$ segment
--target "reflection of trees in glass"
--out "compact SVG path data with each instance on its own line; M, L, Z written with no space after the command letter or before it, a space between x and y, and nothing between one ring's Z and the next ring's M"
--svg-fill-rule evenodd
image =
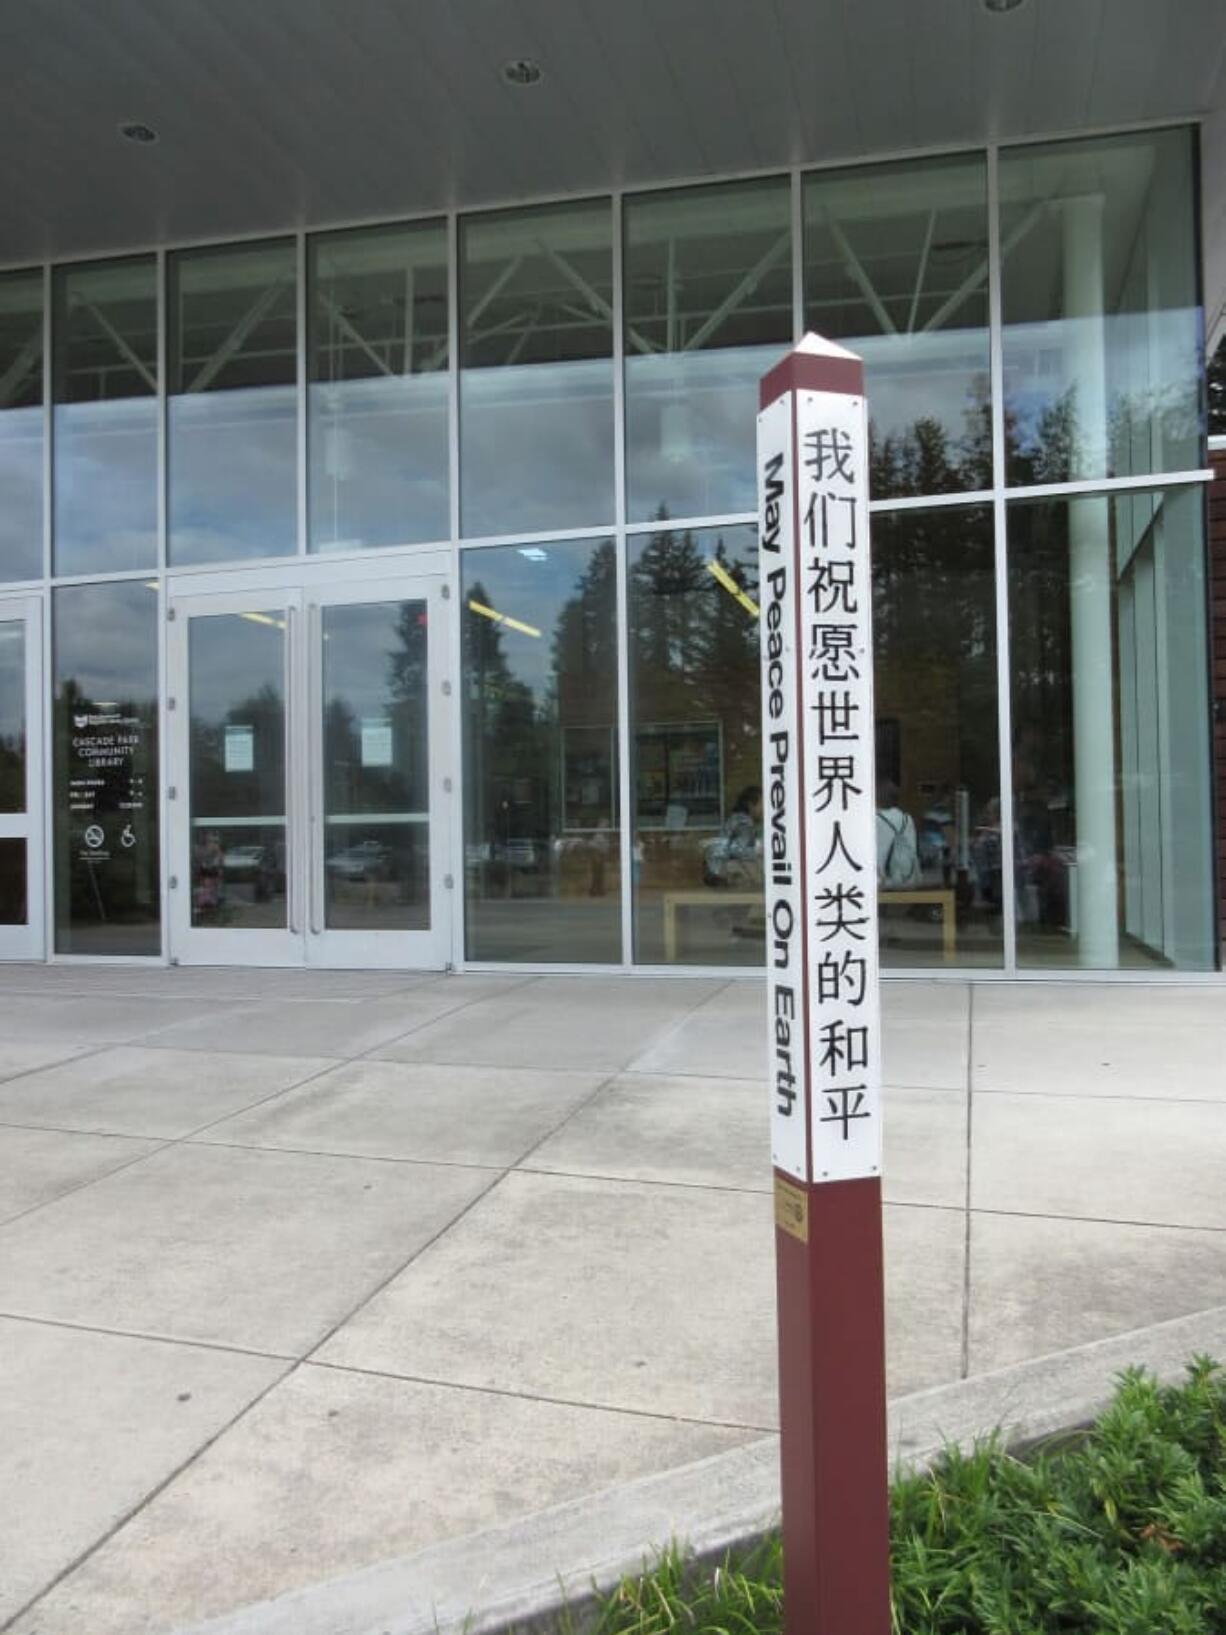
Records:
M936 416L921 416L902 431L881 435L878 425L870 418L870 492L874 498L973 491L990 487L992 478L991 390L987 378L980 376L972 384L964 414L964 431L960 437L952 437L948 426Z
M725 795L732 800L741 786L761 781L758 620L711 568L712 563L752 602L758 602L757 559L752 542L743 555L717 535L713 549L705 549L691 530L677 531L665 528L649 537L632 557L629 580L634 708L637 728L689 721L719 719L725 758Z
M990 519L982 509L963 510L950 507L873 519L873 628L878 714L888 717L901 716L904 780L918 776L932 782L934 768L917 761L916 744L934 745L937 727L946 753L952 748L957 780L971 791L973 804L987 802L998 790L995 643L995 594ZM917 791L906 788L903 796L914 800Z
M1208 426L1209 435L1226 435L1226 338L1219 345L1209 363L1207 371Z
M193 818L232 816L278 816L284 811L284 704L279 686L265 682L257 691L227 709L222 721L209 720L193 713L190 724ZM225 760L226 725L252 730L252 772L226 771Z
M464 713L466 783L470 842L504 846L508 841L543 831L549 819L540 802L548 787L549 730L547 721L539 715L533 687L517 678L506 652L504 632L497 623L465 606L462 623L463 670L467 694ZM467 602L489 608L494 598L480 579L468 586Z

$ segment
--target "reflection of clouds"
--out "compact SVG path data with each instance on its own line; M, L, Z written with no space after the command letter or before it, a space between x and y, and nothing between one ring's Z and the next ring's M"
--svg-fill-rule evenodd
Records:
M407 376L380 376L348 382L312 384L308 392L311 548L318 550L416 543L445 538L448 532L448 377L445 372Z
M1196 467L1199 455L1199 310L1191 307L1006 325L1003 335L1004 376L1011 451L1043 450L1043 416L1059 410L1063 399L1077 387L1087 359L1102 351L1109 435L1128 421L1131 435L1111 451L1113 470L1101 435L1086 439L1086 426L1078 427L1083 440L1078 476L1124 475Z
M143 581L66 587L53 591L53 645L57 694L70 679L87 698L155 705L157 693L157 595Z
M0 581L42 577L42 409L22 408L0 412L0 552Z
M168 432L170 559L176 564L289 554L297 547L297 397L292 385L205 392L170 398Z
M469 537L599 525L612 519L614 511L613 460L613 369L609 359L463 371L460 382L462 530Z
M626 358L626 414L628 517L632 521L653 520L663 507L669 516L694 516L753 511L757 504L754 463L759 379L786 351L782 345L772 345L666 354L632 355Z
M217 614L192 617L189 628L190 670L190 708L193 724L214 725L223 722L232 709L255 698L264 688L271 688L281 700L284 686L285 638L282 628L244 618L241 614ZM270 603L268 614L284 618L280 610Z
M514 546L470 550L463 554L464 603L479 588L485 592L485 602L499 612L542 631L537 638L498 625L501 650L513 679L533 690L537 709L543 707L555 673L553 638L564 607L579 591L579 583L598 549L609 547L610 541L595 540L558 543L533 548L535 555L528 559ZM465 606L464 618L474 620L482 619Z
M157 401L152 397L58 405L54 412L53 439L55 572L63 574L117 571L154 565L157 555Z

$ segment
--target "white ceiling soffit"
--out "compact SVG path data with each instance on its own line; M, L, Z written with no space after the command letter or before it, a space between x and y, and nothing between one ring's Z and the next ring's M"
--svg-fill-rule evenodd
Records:
M732 172L1209 114L1222 94L1223 0L1023 0L1014 12L990 14L981 0L341 0L0 0L0 151L5 157L0 263L513 201ZM541 83L523 89L503 82L502 64L525 56L541 64ZM117 134L125 120L151 125L160 140L140 147Z

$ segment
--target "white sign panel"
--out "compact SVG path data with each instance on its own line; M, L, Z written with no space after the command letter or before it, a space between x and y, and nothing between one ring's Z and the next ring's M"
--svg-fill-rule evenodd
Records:
M392 727L389 719L381 718L362 718L360 725L360 745L361 765L365 768L390 767L393 763L393 748Z
M249 725L226 725L224 729L224 769L227 773L250 772L254 770L254 728Z
M817 1183L880 1175L881 1151L876 845L866 407L863 397L803 391L785 395L759 415L760 546L767 844L767 933L775 1164L787 1174Z
M802 823L799 768L800 734L797 659L798 600L791 397L785 395L758 416L760 634L763 672L763 809L767 928L766 945L772 1152L774 1167L797 1179L807 1180L808 1121L804 999Z

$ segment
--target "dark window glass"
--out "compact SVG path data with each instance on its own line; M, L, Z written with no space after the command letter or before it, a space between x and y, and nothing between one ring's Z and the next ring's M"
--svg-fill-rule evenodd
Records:
M460 402L461 521L466 536L497 535L603 525L614 515L611 210L607 200L471 218L460 224L461 359Z
M1208 368L1208 429L1211 436L1226 436L1226 339L1219 343Z
M874 515L872 531L874 681L878 868L882 965L999 966L1003 956L1002 861L994 556L992 514L988 507L943 507Z
M326 927L345 930L426 930L430 927L428 605L424 600L327 606L321 612L324 770L323 812Z
M1007 474L1010 485L1191 469L1201 462L1201 316L1197 286L1194 133L1186 128L1004 151L1000 160L1003 345Z
M26 626L23 618L4 618L4 605L0 603L0 814L24 813L27 809Z
M278 242L176 254L169 259L169 371L168 436L169 554L173 565L293 554L297 541L297 346L296 249L291 242Z
M157 559L157 273L153 257L60 269L55 273L54 304L53 544L55 573L65 575L152 567Z
M322 235L309 242L311 338L309 400L310 549L328 551L439 540L448 535L448 327L446 234L440 223Z
M60 954L157 955L160 951L157 695L157 598L154 586L138 580L61 588L53 596L54 706L55 946Z
M42 577L43 565L43 285L41 272L22 273L0 276L0 496L0 582Z
M749 526L715 530L666 530L629 541L630 670L633 732L635 956L640 963L756 965L764 958L757 530Z
M754 447L759 377L790 348L794 329L789 180L782 178L631 197L625 203L625 337L627 513L631 521L727 514L755 509Z
M1202 494L1189 488L1015 503L1008 515L1015 855L1019 964L1030 966L1206 970L1213 966L1214 928Z
M872 443L871 482L873 496L918 495L987 488L992 480L988 310L988 225L985 158L971 155L813 174L804 181L805 327L854 351L864 358Z
M463 629L467 956L478 961L611 962L621 959L617 730L616 561L612 540L472 550L464 555Z

